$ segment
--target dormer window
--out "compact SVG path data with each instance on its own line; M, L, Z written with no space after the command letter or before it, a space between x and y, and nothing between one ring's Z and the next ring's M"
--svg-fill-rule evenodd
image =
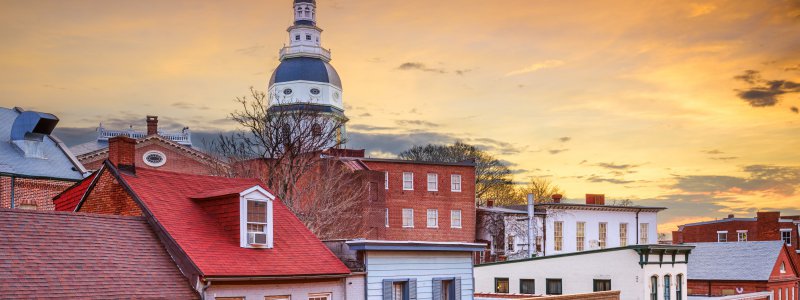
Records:
M274 196L260 186L256 186L240 193L240 246L247 248L273 248L273 204Z

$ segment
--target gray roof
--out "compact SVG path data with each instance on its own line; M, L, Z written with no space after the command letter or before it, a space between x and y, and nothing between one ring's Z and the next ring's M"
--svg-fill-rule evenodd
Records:
M783 246L783 241L773 241L728 242L720 243L705 243L687 244L696 246L689 258L687 279L700 280L733 280L768 281Z
M75 156L79 156L99 150L104 149L109 147L107 141L102 141L96 140L76 145L69 148Z
M20 112L15 109L4 108L0 107L0 173L18 175L22 177L42 177L66 180L79 180L84 177L81 171L82 167L67 148L55 137L49 135L45 135L39 147L44 158L37 158L25 157L21 151L11 142L11 133L13 124Z
M269 87L271 87L276 83L305 80L314 82L329 83L341 89L342 87L341 79L335 69L329 63L318 58L306 57L285 58L274 71L270 80Z

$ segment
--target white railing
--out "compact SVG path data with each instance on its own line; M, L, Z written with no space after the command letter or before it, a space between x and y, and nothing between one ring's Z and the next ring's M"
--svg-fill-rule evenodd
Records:
M288 57L292 57L304 55L315 55L323 58L327 60L331 60L331 52L330 50L315 46L296 45L294 46L287 46L282 48L279 53L281 59Z
M99 130L99 135L98 140L107 140L114 137L121 136L125 136L136 139L142 138L147 136L146 132L130 130L107 130L101 127ZM178 133L167 133L159 131L160 136L180 144L192 146L191 137L191 132L187 129L182 132Z

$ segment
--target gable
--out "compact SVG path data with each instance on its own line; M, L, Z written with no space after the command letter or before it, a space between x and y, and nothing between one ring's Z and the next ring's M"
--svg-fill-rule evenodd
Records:
M790 278L797 278L797 272L788 252L788 248L784 246L781 250L775 263L770 277L770 281L776 280L780 280ZM781 271L783 265L784 272Z
M126 216L142 216L142 210L134 201L130 194L121 186L110 172L102 172L96 182L94 186L90 188L83 200L79 203L76 211L90 213Z

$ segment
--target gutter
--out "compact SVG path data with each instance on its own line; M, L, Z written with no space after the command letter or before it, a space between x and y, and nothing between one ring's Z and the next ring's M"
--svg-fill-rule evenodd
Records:
M347 274L327 274L323 275L293 276L253 276L231 277L204 277L204 280L209 283L213 281L220 282L253 281L263 281L286 280L295 280L318 279L338 279L345 278L350 275L349 273Z
M10 187L11 191L10 192L10 208L13 209L15 208L15 185L16 177L12 176L11 175L11 180Z
M26 179L38 179L45 180L62 181L77 182L82 180L84 178L78 179L72 179L55 177L45 176L41 176L29 175L10 173L4 172L0 172L0 177L4 176L5 177L10 177L14 178L14 177Z

